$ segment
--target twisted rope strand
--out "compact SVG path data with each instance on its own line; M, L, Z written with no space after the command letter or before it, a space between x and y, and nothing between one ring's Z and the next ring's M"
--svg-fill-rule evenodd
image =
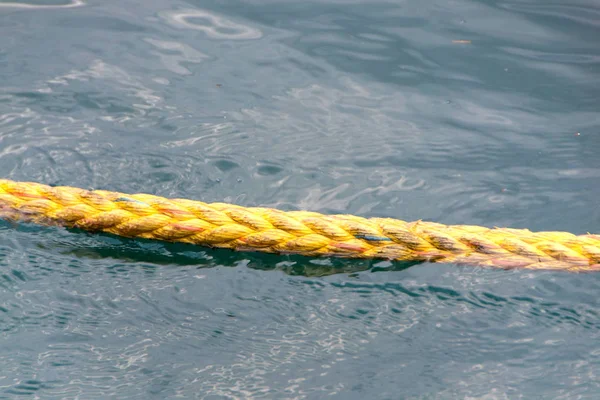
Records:
M406 222L401 220L385 218L365 218L349 215L327 215L304 211L284 212L276 209L253 207L248 208L224 203L207 203L183 199L169 199L147 194L126 194L101 190L90 191L69 187L52 187L41 184L0 179L0 216L8 219L23 220L43 224L54 224L95 232L104 232L126 237L152 239L245 251L249 250L272 253L355 258L371 258L406 261L426 261L512 268L564 270L575 272L600 270L600 235L575 235L564 232L534 232L524 229L492 228L464 225L449 226L425 221Z

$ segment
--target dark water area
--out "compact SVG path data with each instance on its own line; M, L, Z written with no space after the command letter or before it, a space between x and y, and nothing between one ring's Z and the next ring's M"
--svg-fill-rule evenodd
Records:
M337 0L298 2L267 0L232 1L98 0L0 1L0 178L276 208L417 220L585 233L600 232L600 3L591 0L559 1L419 1ZM600 390L600 274L485 269L443 264L410 264L239 253L0 222L0 398L85 399L259 399L517 399L596 399Z

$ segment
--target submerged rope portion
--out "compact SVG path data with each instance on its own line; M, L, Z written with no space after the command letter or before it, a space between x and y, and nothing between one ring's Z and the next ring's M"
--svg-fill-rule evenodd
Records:
M299 211L286 212L274 209L253 207L249 208L223 203L207 203L182 199L171 199L145 194L127 194L98 190L90 191L69 187L52 187L41 184L0 180L0 217L43 224L54 224L95 232L104 232L132 238L152 239L245 251L258 251L271 253L356 258L372 258L405 261L454 263L505 268L546 269L574 271L600 271L600 235L591 234L578 236L564 232L533 232L522 229L492 228L463 225L448 226L436 223L420 221L413 222L384 218L365 218L349 215L325 215L313 212Z

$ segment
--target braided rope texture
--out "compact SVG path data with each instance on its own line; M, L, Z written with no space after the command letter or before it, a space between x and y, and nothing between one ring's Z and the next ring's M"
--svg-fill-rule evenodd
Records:
M270 208L244 207L222 203L211 203L182 199L169 199L147 194L126 194L101 190L90 191L71 187L52 187L41 184L0 179L0 218L69 227L94 232L104 232L126 237L152 239L244 251L256 251L281 254L298 254L308 256L330 256L352 258L368 258L420 262L437 262L510 268L564 270L573 272L600 271L600 235L576 235L564 232L534 232L524 229L492 228L464 225L449 226L426 221L406 222L401 220L384 218L365 218L349 215L325 215L313 212L299 211L286 212Z

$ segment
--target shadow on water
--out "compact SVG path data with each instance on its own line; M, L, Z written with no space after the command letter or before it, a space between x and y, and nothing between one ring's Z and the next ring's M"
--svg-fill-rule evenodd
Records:
M104 233L91 233L79 230L40 226L23 223L18 224L2 221L0 228L13 229L19 232L37 233L38 240L28 244L69 257L92 259L112 259L124 263L143 263L152 266L162 265L193 266L200 268L229 267L245 266L252 269L268 271L277 270L293 276L317 277L338 274L350 274L365 271L379 272L384 271L400 271L421 263L419 262L396 262L376 260L307 257L299 255L281 255L253 252L238 252L226 249L213 249L182 243L173 243L142 239L130 239ZM78 240L72 240L72 235L78 235ZM52 233L56 237L48 238Z
M65 246L60 250L61 254L85 258L112 258L122 261L151 263L157 265L174 265L187 266L194 265L198 268L229 267L245 266L252 269L267 271L281 271L289 275L298 276L314 277L338 274L350 274L365 271L401 271L419 263L395 262L385 262L370 260L355 260L328 258L313 258L295 255L280 255L252 252L237 252L225 249L209 249L187 244L173 243L157 243L149 240L127 239L118 239L120 244L106 243L101 239L107 239L106 234L99 234L98 240L94 246L83 248Z

